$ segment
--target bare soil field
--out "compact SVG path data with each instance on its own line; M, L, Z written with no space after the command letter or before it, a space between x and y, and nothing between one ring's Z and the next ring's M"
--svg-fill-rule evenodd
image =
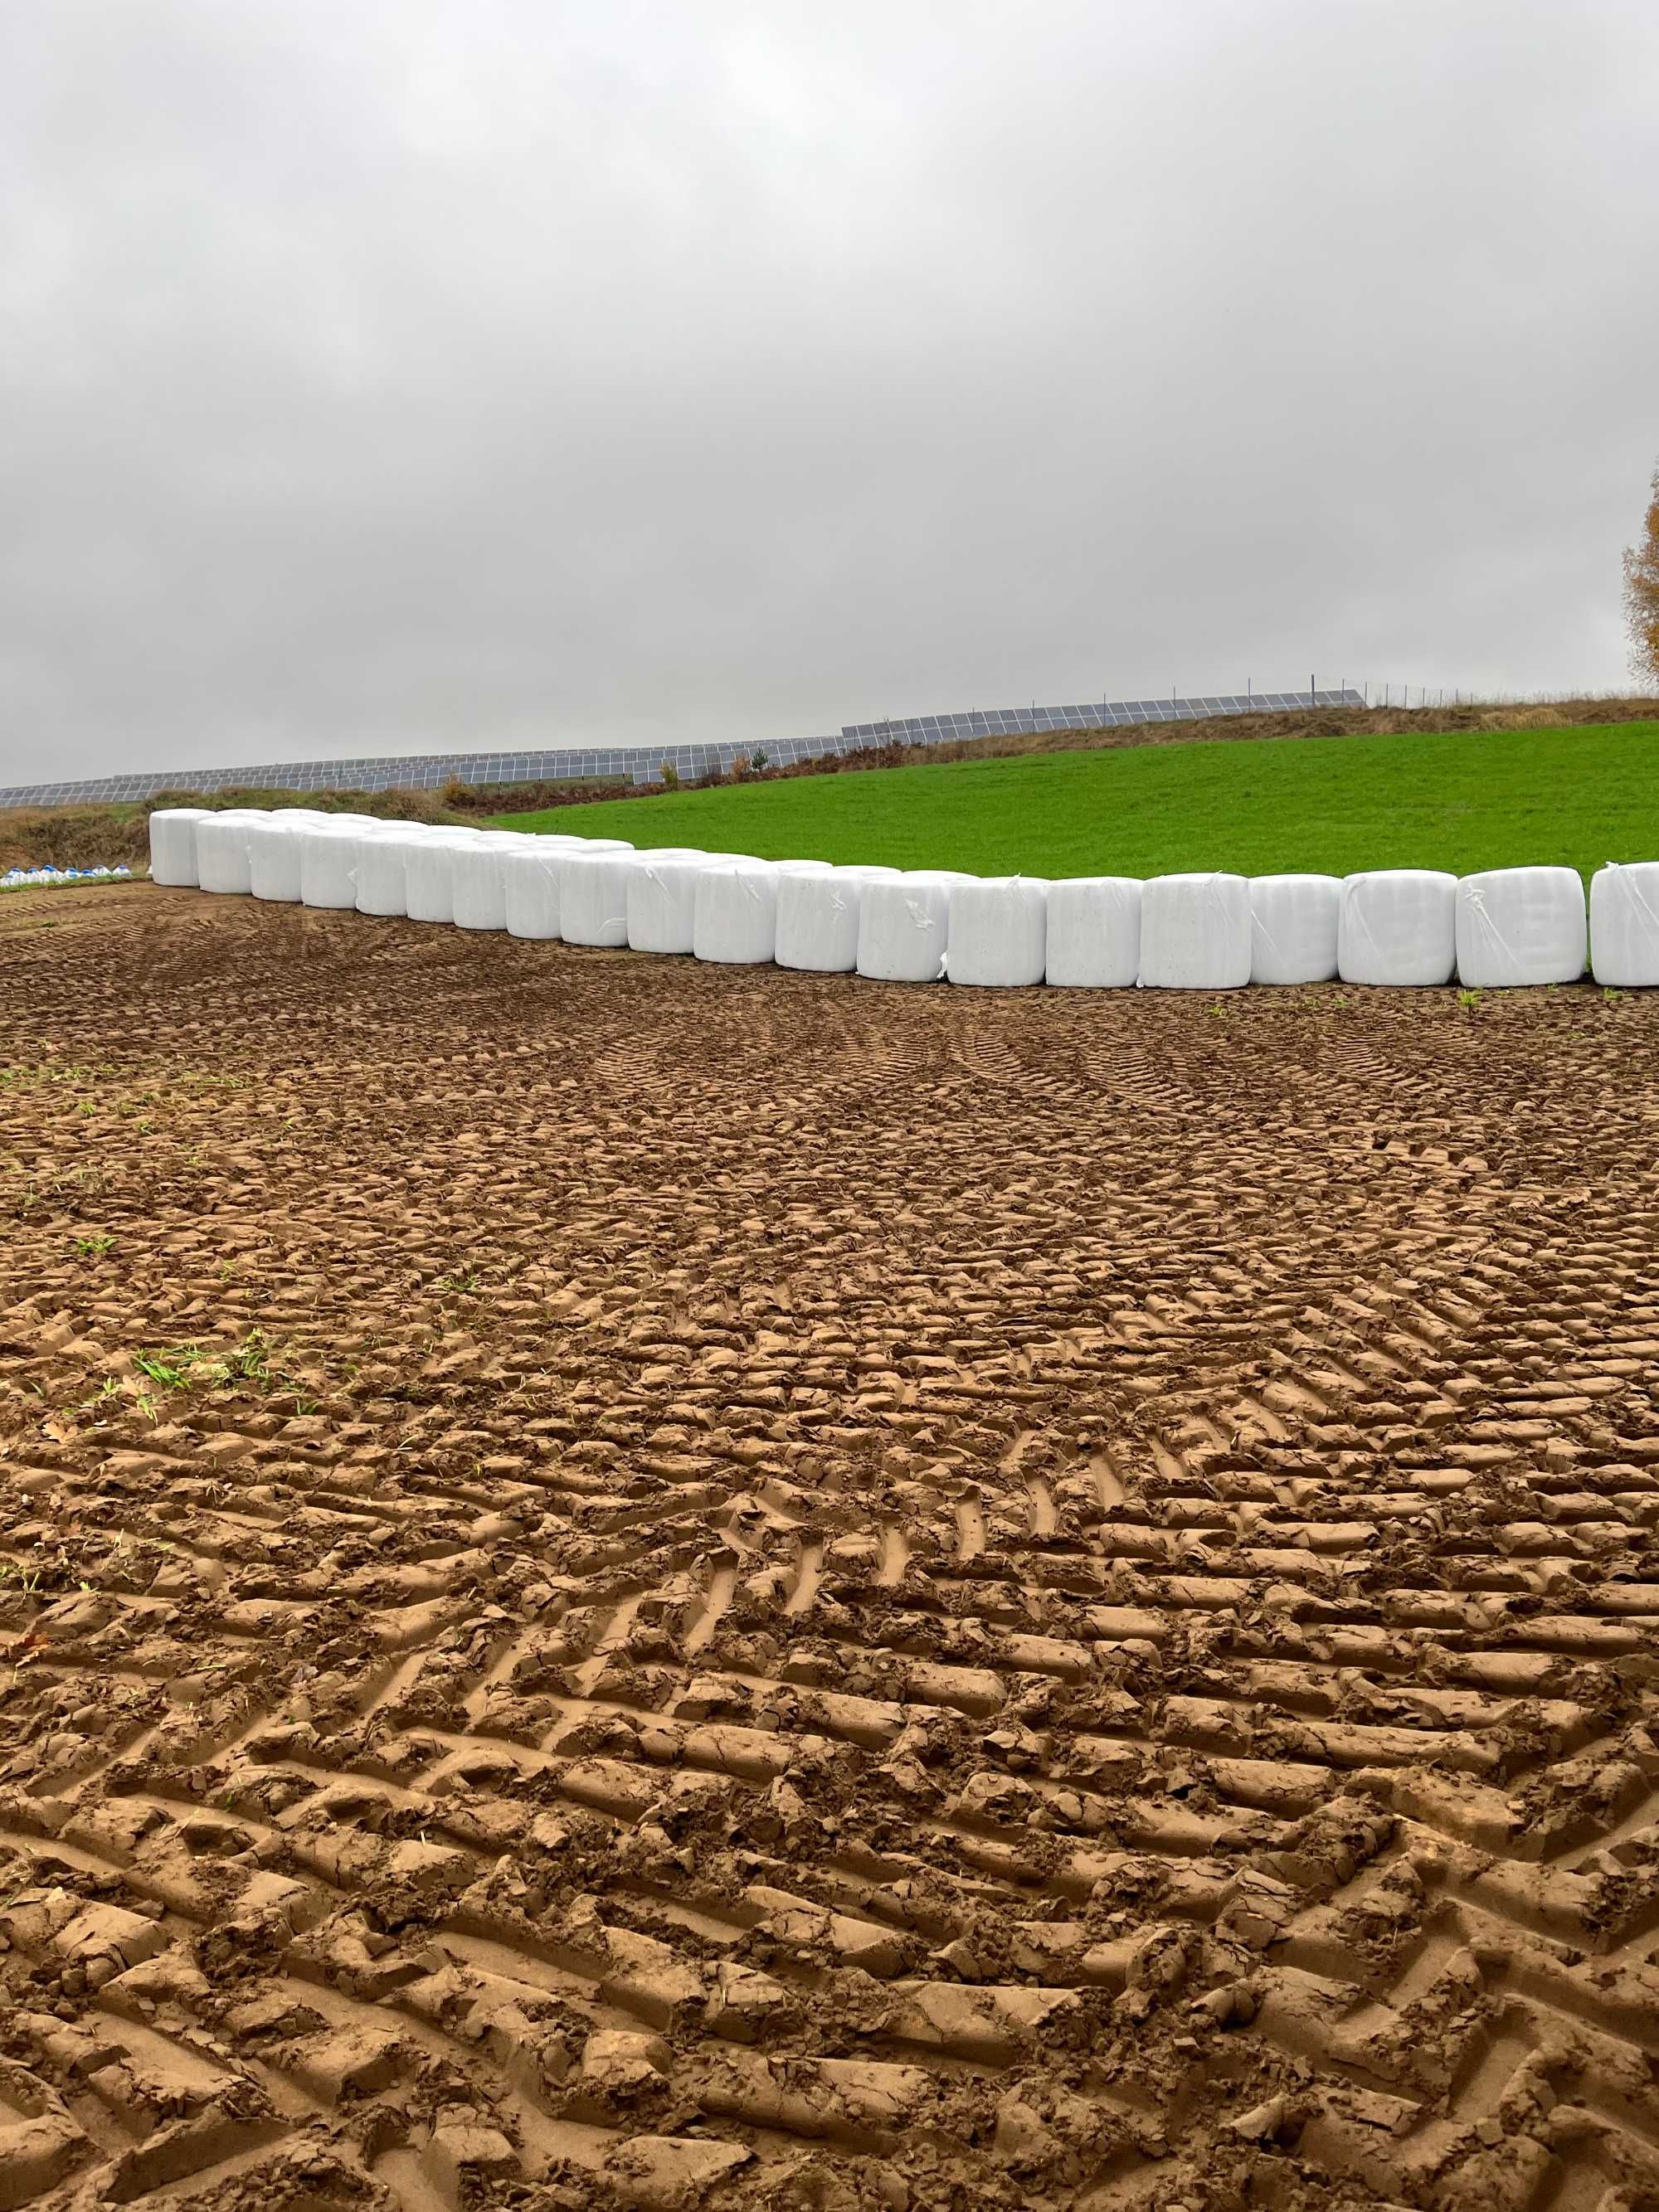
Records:
M1461 2212L1654 2212L1659 2163L1659 1003L1575 988L1459 1005L1455 993L978 994L713 968L132 887L8 899L0 932L0 2206L358 2212L485 2207L824 2208L826 2212L1442 2206Z

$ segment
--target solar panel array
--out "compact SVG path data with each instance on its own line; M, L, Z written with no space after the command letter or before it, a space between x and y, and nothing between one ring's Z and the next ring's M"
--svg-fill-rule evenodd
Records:
M665 763L686 783L764 753L769 764L780 765L892 744L927 745L969 738L1193 720L1216 716L1365 704L1358 690L1341 690L980 710L846 726L836 734L756 741L345 758L125 774L0 789L0 806L144 800L167 790L208 793L235 788L306 791L438 788L453 775L471 785L503 785L598 779L647 786L660 782Z

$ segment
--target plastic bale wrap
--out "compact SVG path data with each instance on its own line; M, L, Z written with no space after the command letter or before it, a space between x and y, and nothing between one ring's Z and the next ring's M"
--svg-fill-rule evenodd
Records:
M1138 878L1094 877L1052 881L1048 890L1046 982L1063 988L1124 988L1134 986L1139 975L1144 884Z
M151 812L148 824L151 878L156 884L196 888L198 884L195 824L210 817L210 810L196 808L168 808Z
M1577 981L1583 974L1587 946L1586 902L1582 878L1571 867L1535 866L1485 872L1459 880L1455 892L1455 929L1456 969L1461 982L1474 988L1507 988Z
M692 952L696 877L701 870L719 863L720 857L696 848L667 848L636 852L627 877L626 912L628 943L634 951L665 955Z
M698 872L696 884L693 927L693 950L698 960L730 964L769 963L774 960L780 876L775 865L758 859L722 862Z
M628 943L627 899L628 877L635 855L631 846L617 850L597 851L590 845L586 849L566 852L556 860L560 934L567 944L621 948Z
M196 828L198 884L203 890L213 893L248 896L252 890L249 833L253 825L268 822L271 817L263 810L228 810L208 812Z
M826 872L780 874L775 958L779 965L799 970L849 973L856 967L860 923L865 885L872 881L897 878L898 870L872 866L830 868Z
M301 823L291 821L283 813L274 813L248 826L247 835L250 890L255 898L271 902L298 903L301 896Z
M1438 871L1390 870L1355 873L1344 880L1340 907L1338 962L1341 980L1353 984L1427 987L1449 983L1455 969L1455 877Z
M405 913L410 920L431 923L453 923L454 872L459 855L474 849L476 839L465 831L448 830L406 843L404 849Z
M357 853L363 842L383 841L395 835L390 825L382 823L360 823L346 817L325 822L307 823L295 836L300 849L301 899L307 908L335 909L356 908L357 902Z
M504 850L501 860L507 933L531 942L556 940L561 935L559 890L562 863L574 851L605 851L631 853L633 848L624 841L590 840L560 835L531 835L520 848Z
M1589 905L1589 927L1592 972L1596 982L1605 987L1637 988L1659 986L1659 861L1629 865L1607 864L1592 879Z
M1048 883L1039 878L1010 877L978 879L951 887L946 954L946 978L954 985L1018 988L1042 983L1046 968Z
M858 974L872 980L919 982L940 981L945 974L951 887L974 880L952 871L913 871L866 883L861 904L856 966Z
M1255 984L1291 985L1332 979L1337 973L1341 878L1324 874L1286 873L1249 879L1252 943L1250 981Z
M378 916L404 916L407 910L406 861L410 848L435 833L420 825L396 823L388 824L384 834L358 833L355 848L356 903L358 912Z
M506 930L505 860L513 848L484 834L469 848L457 848L453 856L452 873L452 918L458 927L477 931Z
M1221 872L1195 872L1158 877L1146 883L1143 892L1139 984L1151 988L1231 989L1247 985L1251 973L1251 915L1249 884L1242 876Z

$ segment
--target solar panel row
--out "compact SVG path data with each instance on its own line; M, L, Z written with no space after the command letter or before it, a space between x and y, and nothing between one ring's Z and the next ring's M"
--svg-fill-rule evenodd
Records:
M846 726L837 734L745 742L341 758L320 762L246 764L116 775L0 789L0 806L142 800L167 790L209 793L234 788L292 790L438 788L453 775L471 784L513 784L598 777L654 784L665 763L689 781L763 751L770 763L790 763L893 743L924 744L975 736L1017 734L1073 728L1101 728L1243 713L1290 711L1310 705L1310 693L1111 702L969 712ZM1319 706L1361 706L1362 695L1352 689L1312 694Z

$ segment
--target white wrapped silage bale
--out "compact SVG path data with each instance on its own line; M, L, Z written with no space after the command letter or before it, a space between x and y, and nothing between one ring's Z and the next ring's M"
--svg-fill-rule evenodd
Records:
M780 874L775 957L779 966L813 972L852 972L857 963L859 931L864 888L870 881L896 878L898 870L878 866L833 867L823 872Z
M973 878L952 871L911 871L866 883L862 896L856 967L858 974L875 981L927 981L941 980L945 972L951 886L973 881Z
M775 957L777 901L781 878L775 864L755 859L724 860L696 872L695 882L692 950L700 961L732 964L769 963Z
M198 808L170 808L154 811L148 820L151 881L161 885L197 887L198 882L195 830L197 823L210 817L210 810Z
M633 852L627 841L584 839L562 835L532 835L520 848L504 851L501 864L507 930L513 937L538 941L556 940L560 935L560 880L562 863L572 852Z
M627 945L627 883L635 850L630 845L611 850L595 850L596 841L590 841L583 849L562 852L550 864L556 872L560 935L567 944L618 947Z
M1455 905L1455 963L1460 981L1473 988L1502 988L1577 981L1583 974L1587 945L1586 902L1583 881L1577 870L1564 866L1527 866L1480 872L1458 881Z
M301 896L302 832L314 824L315 817L296 816L284 809L249 827L248 838L250 886L253 897L268 902L298 903Z
M693 945L696 882L698 871L720 862L720 858L697 848L669 848L642 850L635 854L626 881L627 941L633 950L658 954L690 954Z
M1331 979L1336 975L1341 879L1325 874L1285 873L1249 879L1252 944L1250 981L1255 984L1290 985Z
M248 836L252 826L270 819L264 810L240 809L209 811L196 826L197 856L199 888L207 892L246 896L252 891Z
M398 822L386 823L383 833L359 833L354 851L356 903L358 912L381 916L404 916L407 910L406 860L410 846L439 833L429 826Z
M1231 873L1204 872L1155 877L1143 887L1139 984L1152 988L1223 989L1240 988L1249 982L1251 965L1251 914L1247 879Z
M1122 988L1134 985L1139 978L1144 884L1139 878L1092 877L1051 881L1048 893L1046 976L1048 984L1070 988Z
M480 932L506 929L506 892L504 866L507 853L514 848L499 843L488 833L480 833L468 848L456 847L452 863L452 916L456 927Z
M1048 883L1044 880L1016 876L977 879L951 887L946 953L946 976L952 984L998 987L1031 986L1043 981L1046 963Z
M1605 987L1640 988L1659 985L1659 861L1626 865L1607 864L1592 878L1589 904L1589 927L1592 972L1596 982Z
M410 920L434 923L453 923L454 875L458 856L476 848L476 834L451 827L404 843L405 913Z
M295 835L300 849L301 901L310 908L354 909L357 902L357 854L364 842L384 842L397 836L392 826L376 821L361 824L346 817L307 823Z
M1338 967L1343 981L1368 985L1431 986L1449 983L1455 967L1455 900L1457 878L1447 872L1423 870L1389 870L1355 873L1344 880L1339 913Z

